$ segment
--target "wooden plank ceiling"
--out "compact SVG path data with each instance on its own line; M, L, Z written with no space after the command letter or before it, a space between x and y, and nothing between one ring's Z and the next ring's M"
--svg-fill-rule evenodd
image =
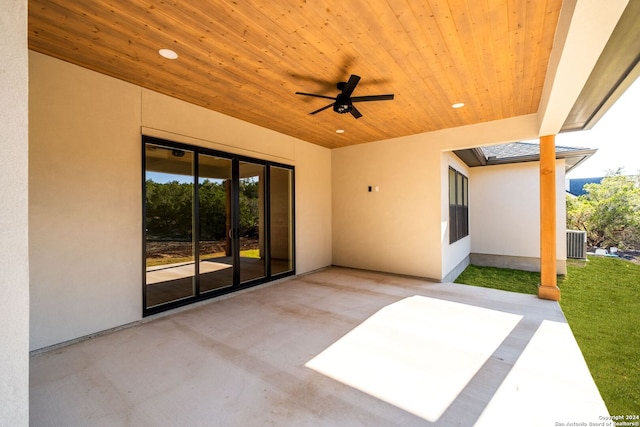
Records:
M29 0L29 48L36 51L307 141L333 148L533 113L537 111L562 0L332 0L312 2L301 0L256 1L208 0L171 1L69 0ZM352 96L395 93L395 100L356 104L363 116L359 119L327 109L315 115L308 114L332 101L295 95L296 91L336 96L336 82L346 81L352 73L363 77ZM177 60L168 60L157 54L160 48L169 48L180 54ZM452 103L465 102L464 108L452 109Z

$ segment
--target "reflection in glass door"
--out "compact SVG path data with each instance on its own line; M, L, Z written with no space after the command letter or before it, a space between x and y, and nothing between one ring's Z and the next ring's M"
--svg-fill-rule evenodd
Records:
M232 161L228 159L199 154L198 159L198 185L199 251L199 289L201 293L230 286L233 284L233 259L231 234L232 222L232 214L231 210L232 202L231 188L232 170Z
M145 239L146 277L145 286L146 308L172 301L179 300L195 295L195 250L192 233L194 189L194 152L168 148L146 143L145 148L146 165L145 182L146 201L145 206Z
M247 162L239 162L239 222L238 233L239 237L240 275L240 283L261 278L266 276L265 247L265 231L264 216L265 194L264 188L265 174L265 166Z

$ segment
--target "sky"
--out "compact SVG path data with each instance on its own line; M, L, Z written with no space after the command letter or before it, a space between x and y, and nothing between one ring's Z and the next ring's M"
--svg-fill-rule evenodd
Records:
M599 150L583 163L567 174L567 178L573 179L578 178L600 177L606 175L607 170L614 170L620 167L624 168L624 174L631 175L640 174L640 79L637 79L595 125L591 130L561 133L556 136L556 145L590 148Z

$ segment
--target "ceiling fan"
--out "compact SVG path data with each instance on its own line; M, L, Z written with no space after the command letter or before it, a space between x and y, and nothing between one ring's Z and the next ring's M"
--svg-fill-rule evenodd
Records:
M352 94L361 78L360 76L355 75L351 75L347 82L341 82L337 83L337 89L341 91L336 97L300 92L295 93L299 95L309 96L334 100L332 103L310 113L312 115L332 107L334 111L340 114L350 113L357 119L363 116L352 103L359 102L390 100L394 100L394 95L392 94L361 96L351 97Z

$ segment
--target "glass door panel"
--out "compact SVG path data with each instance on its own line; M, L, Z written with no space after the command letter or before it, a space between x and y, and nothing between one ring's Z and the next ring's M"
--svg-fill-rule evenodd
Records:
M266 276L265 250L265 230L264 217L265 195L264 187L265 173L265 166L247 162L239 162L239 221L238 225L240 272L240 283L264 277Z
M233 285L233 264L232 241L230 231L232 227L232 214L231 210L232 202L231 186L232 172L232 161L228 159L205 155L198 155L199 177L198 176L199 226L199 288L201 293Z
M271 275L288 272L293 270L293 214L292 191L293 174L292 170L273 166L270 169L270 251Z
M189 297L195 295L195 247L192 233L194 189L194 153L190 151L170 148L145 143L145 195L146 199L145 210L145 237L146 279L145 286L146 308Z

